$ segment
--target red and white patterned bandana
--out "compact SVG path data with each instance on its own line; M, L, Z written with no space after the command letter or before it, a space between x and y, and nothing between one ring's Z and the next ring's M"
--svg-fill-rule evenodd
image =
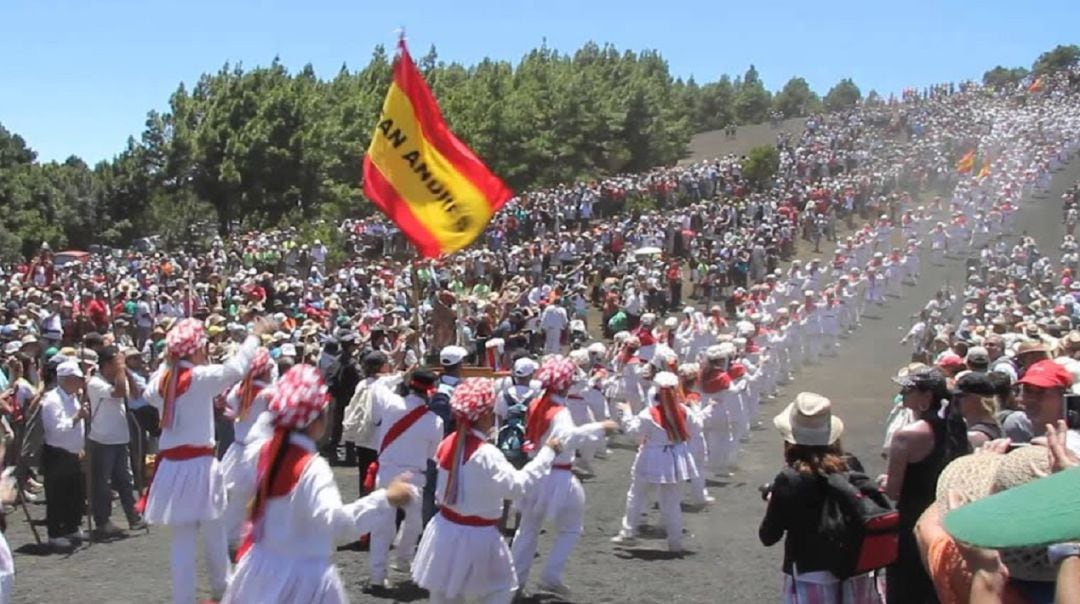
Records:
M205 330L201 321L193 318L187 318L178 322L166 335L166 345L168 354L175 358L183 358L189 356L195 352L207 342Z
M328 390L319 371L311 365L298 365L290 369L274 386L270 397L269 410L273 416L273 424L278 427L294 430L306 428L323 413L329 402Z
M545 389L555 392L564 392L571 386L576 370L575 363L563 355L553 355L544 360L536 374L536 378Z
M494 390L492 380L485 378L468 378L461 382L454 390L451 397L450 404L453 414L458 421L473 424L494 408Z

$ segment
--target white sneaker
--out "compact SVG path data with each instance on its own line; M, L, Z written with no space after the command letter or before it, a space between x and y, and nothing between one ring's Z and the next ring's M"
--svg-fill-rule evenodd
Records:
M612 543L628 545L637 544L637 538L632 535L627 535L623 533L620 533L610 539Z
M20 494L21 499L26 502L30 503L34 503L38 501L38 496L28 490L23 490Z
M83 541L87 540L87 534L81 527L75 531L65 536L68 539L74 541Z
M551 581L542 579L538 581L537 586L538 590L556 595L567 599L571 594L571 590L565 584L560 581Z
M404 573L411 573L411 562L402 560L395 560L389 565L392 570Z

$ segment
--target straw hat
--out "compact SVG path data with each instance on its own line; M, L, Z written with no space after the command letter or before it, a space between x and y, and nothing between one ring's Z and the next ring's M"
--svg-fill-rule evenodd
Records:
M939 477L936 489L936 502L943 514L948 514L952 509L948 495L951 490L960 495L966 504L1038 479L1041 473L1049 473L1050 469L1047 448L1040 446L1032 445L1018 448L1006 454L999 454L979 452L957 458L944 468ZM1000 549L1001 556L1013 577L1033 581L1055 581L1057 572L1047 556L1045 547L1017 547Z
M828 446L836 442L843 432L844 425L841 419L831 413L831 400L821 395L803 391L779 414L773 420L774 425L785 441L792 444L812 446Z

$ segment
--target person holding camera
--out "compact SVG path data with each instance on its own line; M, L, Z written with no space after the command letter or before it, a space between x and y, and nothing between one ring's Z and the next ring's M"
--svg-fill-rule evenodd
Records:
M762 495L768 502L766 513L759 528L759 538L764 546L771 546L785 537L783 566L784 582L782 596L785 603L810 602L839 602L845 604L877 603L879 599L873 580L868 574L841 580L828 570L829 560L822 547L818 533L826 492L821 483L824 476L863 470L857 458L844 452L840 440L844 427L843 421L832 413L830 399L818 394L803 391L772 421L783 439L785 465L771 483L762 487Z

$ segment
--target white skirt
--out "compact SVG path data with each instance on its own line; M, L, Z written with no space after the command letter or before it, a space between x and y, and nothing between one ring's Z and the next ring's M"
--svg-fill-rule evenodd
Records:
M481 527L465 526L451 522L440 514L436 514L428 524L425 529L412 564L412 579L420 587L445 594L449 598L478 599L494 592L509 592L517 589L516 575L510 551L496 526Z
M294 603L317 604L345 604L349 601L336 568L330 558L295 558L275 552L256 544L241 560L221 602L225 604L290 604Z
M226 451L220 462L220 472L226 486L226 491L230 490L233 482L232 477L237 465L242 461L244 452L245 445L240 442L233 442Z
M220 464L215 457L200 457L182 461L164 460L159 461L149 492L144 518L149 524L166 525L188 524L220 518L225 510L226 494Z
M662 446L640 446L634 465L634 471L638 478L649 484L674 484L688 481L698 478L698 469L689 449L685 443Z

